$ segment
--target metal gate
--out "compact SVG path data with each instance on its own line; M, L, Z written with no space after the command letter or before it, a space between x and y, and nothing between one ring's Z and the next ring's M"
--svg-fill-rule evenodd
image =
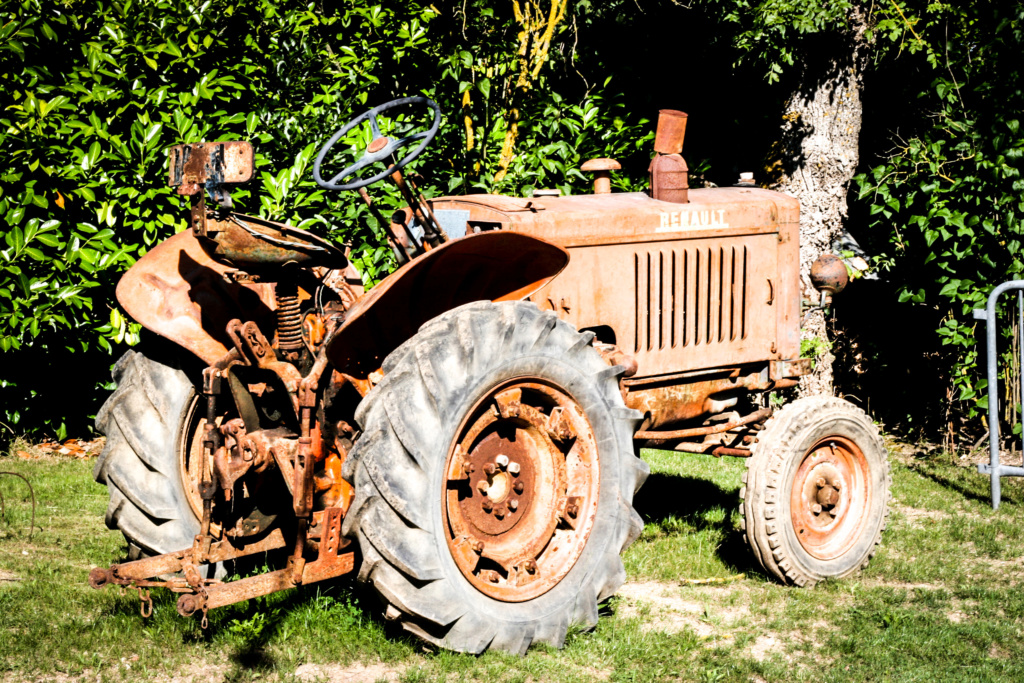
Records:
M998 358L997 343L998 322L996 312L997 298L1006 291L1014 290L1018 291L1018 319L1023 323L1019 326L1021 363L1020 367L1024 370L1024 280L1015 280L1006 282L996 287L988 297L986 309L974 309L974 318L986 322L986 344L988 408L990 464L978 464L979 473L990 475L991 484L992 509L998 509L1001 498L1001 477L1014 476L1024 476L1024 466L1016 466L1002 465L1000 461L998 382L997 362ZM1024 381L1021 381L1021 405L1024 406ZM1022 455L1024 455L1024 443L1022 443Z

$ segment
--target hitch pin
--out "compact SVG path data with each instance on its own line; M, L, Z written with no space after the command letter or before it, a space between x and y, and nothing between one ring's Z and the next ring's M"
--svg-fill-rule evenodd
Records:
M151 616L153 612L153 603L148 589L145 589L140 586L136 586L139 595L140 603L140 613L143 618L147 618Z

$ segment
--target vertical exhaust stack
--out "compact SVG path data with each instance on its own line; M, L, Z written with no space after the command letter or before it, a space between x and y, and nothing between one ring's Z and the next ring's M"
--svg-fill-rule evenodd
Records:
M687 114L679 110L660 110L655 141L655 150L657 155L652 161L649 167L651 194L652 198L673 203L688 203L688 168L681 154L685 133Z

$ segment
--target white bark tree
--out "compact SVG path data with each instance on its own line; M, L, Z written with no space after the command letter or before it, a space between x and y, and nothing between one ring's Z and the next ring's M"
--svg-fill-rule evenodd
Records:
M808 39L804 48L797 53L800 85L787 99L782 118L781 134L768 159L769 186L798 198L801 203L800 236L801 241L800 260L803 298L813 304L818 304L819 296L810 283L810 266L822 253L830 252L833 240L843 231L848 214L847 194L858 164L862 110L861 97L864 67L869 47L866 35L867 24L863 8L855 5L849 12L845 30L818 34ZM809 347L819 353L813 374L800 380L801 395L833 394L833 356L824 312L816 311L804 322L803 339L818 340Z

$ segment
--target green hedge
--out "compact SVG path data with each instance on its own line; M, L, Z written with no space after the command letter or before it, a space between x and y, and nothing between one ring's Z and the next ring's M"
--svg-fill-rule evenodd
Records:
M0 89L5 101L0 121L0 232L0 420L4 436L84 434L107 391L110 365L140 333L118 309L112 293L119 276L152 246L185 227L184 200L166 186L166 147L203 140L248 139L256 146L257 180L233 195L243 210L286 221L350 244L367 281L377 281L392 267L378 227L367 218L354 194L325 193L311 182L311 162L316 150L341 123L369 106L401 95L424 94L436 99L447 114L443 133L418 165L429 177L427 194L488 190L521 193L536 185L582 188L586 182L577 168L591 156L626 157L649 145L650 125L613 97L608 82L575 96L557 92L542 71L527 90L513 87L520 25L483 2L453 4L400 1L372 4L345 2L311 5L283 0L212 0L198 5L169 0L64 2L29 0L0 8ZM522 126L515 149L530 151L516 156L503 182L493 182L512 107L521 109L520 120L542 120L544 125ZM386 203L398 203L387 186L372 189ZM617 181L626 189L643 176L639 169ZM568 26L565 21L555 30L556 42ZM467 142L466 116L473 134L473 145Z

